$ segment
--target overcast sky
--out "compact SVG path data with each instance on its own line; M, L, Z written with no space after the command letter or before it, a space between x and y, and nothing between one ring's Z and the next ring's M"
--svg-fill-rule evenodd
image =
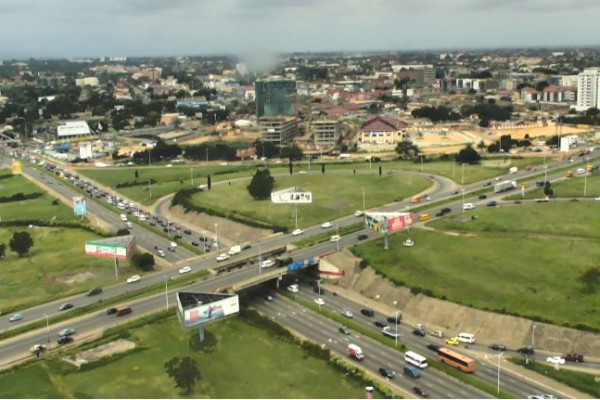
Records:
M115 55L137 56L150 55L186 55L228 53L357 50L388 50L555 46L597 46L600 29L600 0L0 0L0 54L46 57L61 57Z

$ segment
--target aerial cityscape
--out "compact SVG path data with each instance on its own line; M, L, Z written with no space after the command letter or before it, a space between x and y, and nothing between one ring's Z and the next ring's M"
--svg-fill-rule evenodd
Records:
M212 2L200 0L0 1L0 73L0 398L244 398L323 399L354 398L525 399L600 398L600 218L600 48L595 40L600 3L584 0L562 3L552 0L355 1L235 0Z

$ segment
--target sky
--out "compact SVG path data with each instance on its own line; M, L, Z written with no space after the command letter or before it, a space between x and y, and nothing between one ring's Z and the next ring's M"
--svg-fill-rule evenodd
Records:
M246 54L274 52L362 51L446 49L552 47L571 46L575 47L594 46L600 44L594 39L600 36L600 0L0 0L0 56L23 57L160 56L217 54Z

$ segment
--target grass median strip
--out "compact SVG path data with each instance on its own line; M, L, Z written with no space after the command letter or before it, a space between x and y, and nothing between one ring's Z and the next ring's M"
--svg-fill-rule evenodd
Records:
M305 238L297 242L291 243L295 246L299 248L303 248L311 246L317 244L329 241L332 235L336 234L334 230L328 230L328 231L311 236ZM364 224L362 222L339 228L339 235L342 236L350 234L361 230L364 228Z
M73 311L63 313L53 316L48 319L49 324L54 324L74 318L78 317L85 314L100 310L126 301L130 301L158 293L164 290L164 283L157 283L134 292L128 293L113 297L105 301L101 300L95 303L82 307L73 309ZM20 335L31 330L38 329L46 326L45 319L26 324L11 330L5 331L0 333L0 340L3 340ZM204 270L194 274L188 275L185 280L178 279L169 285L170 289L178 288L192 284L200 280L206 279L211 274Z
M332 311L321 308L320 311L318 306L309 300L293 295L292 293L282 292L283 295L316 312L372 339L386 346L403 352L407 350L407 347L399 342L398 347L395 347L395 340L385 336ZM479 379L474 375L467 374L449 366L443 364L438 360L428 357L428 362L430 366L486 393L497 398L517 398L503 390L498 391L496 387L485 382Z

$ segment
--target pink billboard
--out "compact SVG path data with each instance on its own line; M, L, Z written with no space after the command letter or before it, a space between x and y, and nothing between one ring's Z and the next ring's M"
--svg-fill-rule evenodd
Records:
M414 220L413 213L407 213L388 219L388 232L391 233L401 230L407 229L409 227L413 226Z

